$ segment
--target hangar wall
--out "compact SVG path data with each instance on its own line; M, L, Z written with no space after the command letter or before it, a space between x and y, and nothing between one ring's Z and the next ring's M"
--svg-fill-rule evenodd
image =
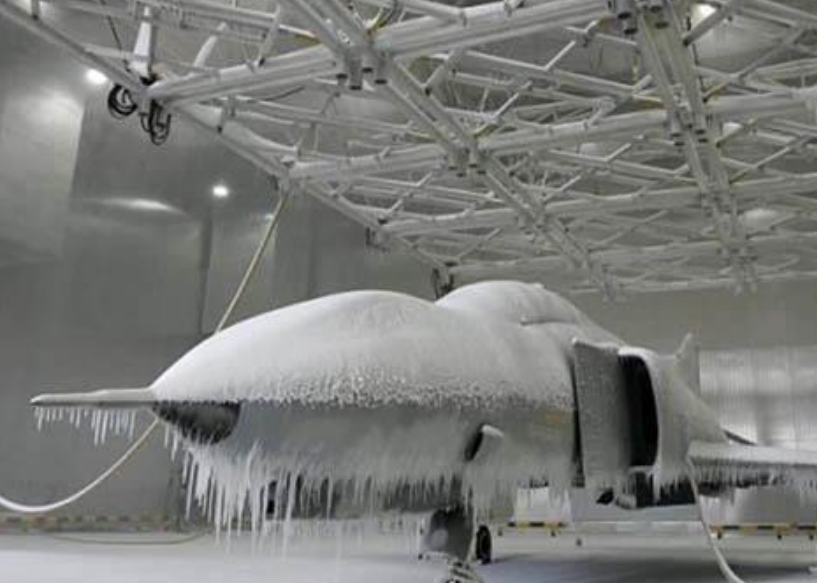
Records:
M0 19L0 71L12 82L0 86L0 372L0 492L25 502L45 502L69 494L97 475L126 448L126 439L111 438L105 446L93 447L91 432L54 423L38 434L27 400L41 391L143 386L214 327L264 227L277 196L271 183L252 166L223 149L212 137L175 119L170 141L160 149L150 144L135 120L113 121L105 108L106 88L86 84L85 68L21 30ZM365 247L364 230L307 199L295 199L289 207L280 232L277 255L268 257L236 318L321 294L359 287L381 287L430 295L428 272L409 257L386 257ZM64 514L140 515L161 513L176 507L173 466L159 434L120 476ZM225 182L233 192L228 200L214 201L210 190L215 182Z
M576 296L572 301L600 324L631 343L649 346L665 352L674 351L688 332L694 333L701 348L707 350L760 347L808 345L817 343L817 282L765 284L755 292L738 295L727 289L638 295L621 302L606 302L596 296Z
M84 81L85 68L25 33L0 20L0 70L15 83L0 86L0 465L0 492L37 502L63 496L97 474L125 445L124 440L112 441L108 447L92 448L91 438L63 425L37 435L26 402L32 394L48 390L143 385L213 328L274 205L270 183L251 166L228 153L209 137L176 121L170 142L160 150L148 144L134 122L112 121L104 107L105 88L91 88ZM762 287L755 295L736 296L727 291L640 296L628 302L611 304L586 296L574 300L600 323L633 342L673 351L688 330L696 333L703 349L817 344L817 286L808 283ZM365 287L395 289L429 297L428 271L408 257L384 255L365 247L362 229L307 198L293 201L281 231L276 254L267 260L238 317L329 292ZM174 506L171 464L159 438L121 477L69 513L153 513ZM214 204L208 193L212 183L223 179L235 193L225 204ZM817 387L804 398L817 403Z
M770 446L817 451L817 427L813 424L817 410L817 345L744 349L731 349L703 352L701 360L702 391L705 399L716 412L723 426L754 442ZM721 522L783 522L787 521L813 523L815 514L815 498L789 488L763 488L738 492L733 501L712 505L711 516Z

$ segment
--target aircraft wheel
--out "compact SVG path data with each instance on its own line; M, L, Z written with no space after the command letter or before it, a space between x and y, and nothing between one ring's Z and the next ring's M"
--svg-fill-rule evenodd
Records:
M488 564L492 562L492 538L491 533L487 526L482 525L477 529L475 541L475 558L482 564Z

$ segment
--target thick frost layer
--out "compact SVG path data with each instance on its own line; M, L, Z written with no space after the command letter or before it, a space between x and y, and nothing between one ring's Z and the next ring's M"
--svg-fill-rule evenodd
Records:
M227 528L249 516L255 531L266 529L268 505L283 519L312 508L316 499L331 507L338 492L354 512L421 507L426 510L467 498L481 515L513 499L517 486L547 480L551 492L565 492L574 474L575 409L571 365L574 338L619 344L618 340L598 328L568 302L536 285L513 282L492 282L462 288L435 304L400 294L384 292L350 292L306 302L253 318L220 332L186 354L150 387L171 420L196 428L196 403L237 404L234 421L211 446L183 440L172 430L174 449L180 443L186 447L186 477L191 501L199 502L220 527ZM708 438L706 416L673 393L674 378L659 383L662 428L656 487L679 479L686 454L686 437ZM107 430L132 426L132 420L98 412L93 420L97 440L104 439ZM480 441L476 459L467 463L465 453L485 423L497 429L498 437Z
M539 284L529 284L513 281L496 281L464 286L453 291L436 302L437 307L460 311L472 311L482 317L489 317L502 319L508 322L526 325L554 323L569 323L579 325L589 323L589 319L571 303L557 294L547 290Z
M765 447L745 446L730 444L696 442L690 444L689 457L694 466L698 481L704 483L719 483L736 486L747 485L780 485L793 486L802 494L810 493L813 497L817 486L817 452Z
M584 331L580 314L566 302L534 285L502 282L469 287L436 304L399 294L383 292L352 292L303 303L242 322L210 338L183 357L151 386L158 400L168 403L240 402L240 414L227 439L211 446L180 439L172 430L173 450L181 443L186 449L186 479L191 503L197 500L220 527L227 528L249 516L255 531L266 529L268 505L279 519L308 509L317 498L332 507L338 491L346 513L368 513L386 508L429 510L467 499L481 516L493 508L509 505L519 485L547 480L554 492L565 492L573 475L573 403L569 354L572 337L598 333ZM475 460L467 462L464 453L484 423L499 429L499 436L481 443ZM93 417L96 439L103 440L108 429L120 430L123 420L101 411Z
M326 297L253 318L215 335L184 356L150 387L166 418L195 430L205 402L230 409L229 420L209 418L210 426L217 425L219 443L205 444L182 438L176 427L167 426L173 449L184 446L188 505L198 503L221 531L249 522L254 533L271 534L280 524L283 543L289 539L293 516L314 514L317 507L323 516L369 515L384 510L427 511L467 500L480 520L513 501L517 486L546 482L555 496L565 493L573 478L576 428L572 377L573 339L612 343L613 359L623 354L638 358L647 365L655 394L659 428L658 458L651 472L657 490L689 477L688 446L691 439L712 442L725 440L716 420L695 394L685 388L683 374L669 359L641 349L620 349L621 343L588 320L569 303L539 286L512 282L493 282L465 287L434 304L408 296L383 292L356 292ZM817 454L733 447L722 443L697 444L690 453L699 481L718 484L787 483L810 489L817 484ZM38 422L64 419L76 424L89 420L99 443L110 433L133 433L133 412L48 409L37 412ZM608 429L613 403L607 403L581 432L584 444L614 439ZM626 469L614 464L610 471L587 477L587 484L627 489Z
M199 345L170 368L152 385L160 399L196 401L270 401L278 403L330 403L342 406L377 406L396 403L436 406L452 403L462 406L492 408L524 403L543 403L563 408L573 406L567 354L571 337L584 334L581 327L566 321L571 328L556 336L544 326L523 326L519 318L506 318L479 312L473 301L448 300L435 304L400 294L368 291L327 296L256 317L227 329ZM495 303L502 302L501 290L489 290L484 293ZM547 314L534 310L530 317L547 320ZM516 283L524 289L537 287Z
M152 385L160 400L243 402L238 428L225 442L209 447L189 445L191 497L204 506L218 525L227 527L247 509L257 530L262 528L269 496L278 515L286 517L312 499L341 491L356 512L422 506L424 510L444 506L457 499L469 498L480 515L513 499L517 485L548 479L554 492L567 490L572 474L573 404L568 352L572 338L583 333L577 318L566 318L565 302L554 304L550 295L538 286L505 283L472 287L481 291L435 303L387 292L355 292L322 298L254 318L226 330L194 349ZM463 453L482 423L490 423L506 433L500 444L486 444L478 460L465 464ZM497 312L489 307L511 299L510 293L518 295L510 312ZM570 327L557 334L541 325L548 322Z

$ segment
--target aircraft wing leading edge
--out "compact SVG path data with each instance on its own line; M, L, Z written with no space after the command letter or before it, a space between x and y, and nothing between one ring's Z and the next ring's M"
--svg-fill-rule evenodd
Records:
M732 485L740 487L771 485L788 485L804 488L812 488L817 486L817 452L772 447L744 445L731 443L717 443L698 441L692 441L689 446L688 457L695 471L695 477L699 482Z

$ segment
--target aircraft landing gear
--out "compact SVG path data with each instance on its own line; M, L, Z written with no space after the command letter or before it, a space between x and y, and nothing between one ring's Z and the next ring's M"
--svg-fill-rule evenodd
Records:
M448 573L441 579L440 583L484 583L483 579L479 576L470 564L459 559L453 558L448 562Z
M484 525L480 525L477 530L475 537L475 541L474 556L477 561L484 565L492 562L492 536L488 527Z
M437 510L430 517L423 533L420 555L422 557L432 553L446 556L447 572L438 583L485 583L467 560L473 535L475 534L474 558L484 565L492 561L492 540L490 531L486 525L480 525L474 534L470 515L462 506Z
M464 561L468 558L473 533L471 518L462 505L434 511L427 522L423 532L420 551L420 555L436 554L443 555Z

